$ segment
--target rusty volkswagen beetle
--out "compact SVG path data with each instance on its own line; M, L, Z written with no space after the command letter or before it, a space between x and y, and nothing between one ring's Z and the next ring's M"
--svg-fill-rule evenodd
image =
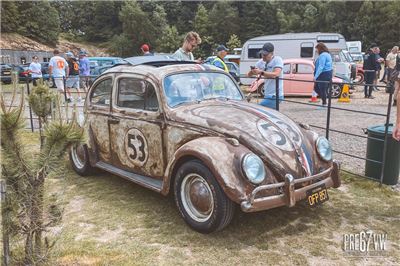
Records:
M88 175L97 167L165 195L173 193L179 212L189 226L203 234L223 229L230 223L237 205L245 212L261 211L281 206L292 206L303 200L314 206L328 199L327 188L340 186L338 163L332 160L332 151L327 139L310 130L307 125L298 125L279 112L246 101L237 84L230 75L212 66L164 60L165 62L148 62L144 64L131 64L112 67L101 75L90 88L85 103L86 122L84 126L88 136L87 143L71 148L70 157L74 170L81 175Z

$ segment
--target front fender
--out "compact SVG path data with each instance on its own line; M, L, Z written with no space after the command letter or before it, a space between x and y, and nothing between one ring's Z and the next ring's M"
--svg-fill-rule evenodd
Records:
M253 185L244 178L241 168L241 162L244 155L251 152L244 146L239 144L237 140L221 137L203 137L191 141L181 146L174 154L167 166L165 173L162 192L165 196L169 191L175 174L180 165L188 160L195 158L201 161L207 166L214 176L229 199L237 203L239 203L244 200L249 193L253 190Z

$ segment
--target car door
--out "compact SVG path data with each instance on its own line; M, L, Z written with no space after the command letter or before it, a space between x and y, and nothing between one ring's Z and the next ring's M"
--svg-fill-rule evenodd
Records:
M91 90L90 90L88 106L86 112L88 132L89 132L89 144L94 153L98 156L98 160L108 163L111 161L109 131L109 122L111 107L111 98L113 87L113 75L109 74L96 81Z
M313 90L313 78L314 68L312 64L312 62L308 63L303 62L305 63L297 63L293 64L292 74L292 78L295 80L301 80L308 81L310 82L294 81L293 80L292 87L292 94L295 95L311 95L311 94Z
M284 95L288 95L291 94L292 86L293 81L289 80L292 78L291 71L291 64L289 63L284 63L283 70L283 76L284 80L283 81L283 85Z
M110 126L111 138L111 151L113 158L113 165L121 169L148 177L161 179L163 175L165 166L162 136L162 128L164 121L159 105L159 101L157 97L156 86L150 79L140 76L120 76L116 82L116 90L113 96L112 121Z

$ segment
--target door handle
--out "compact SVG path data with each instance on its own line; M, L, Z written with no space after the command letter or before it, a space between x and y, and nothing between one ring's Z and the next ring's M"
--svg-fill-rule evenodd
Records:
M108 122L111 124L118 124L120 121L120 119L112 117L110 117L109 119L108 117Z

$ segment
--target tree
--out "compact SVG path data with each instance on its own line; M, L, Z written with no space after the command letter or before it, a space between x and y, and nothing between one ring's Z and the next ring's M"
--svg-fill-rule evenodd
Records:
M43 83L34 89L29 97L29 102L33 111L45 125L45 131L42 136L39 153L26 149L22 142L21 134L24 129L24 95L22 89L18 108L7 108L2 95L0 99L1 112L0 117L1 128L2 176L6 183L7 199L2 205L2 214L7 213L8 218L3 224L3 230L13 235L15 240L15 246L20 243L19 238L24 236L24 257L22 262L20 258L14 258L13 264L33 265L44 264L47 255L52 245L47 238L43 238L43 233L48 227L53 225L61 219L61 212L53 198L50 203L45 200L46 193L45 182L50 175L60 173L60 163L63 159L66 151L71 145L79 144L83 139L83 130L77 124L74 118L72 123L62 120L61 115L52 117L52 123L47 118L51 111L51 103L55 98L54 94ZM14 82L14 94L16 90L16 82ZM15 103L11 101L11 106Z
M56 44L58 40L58 36L60 32L60 26L59 15L56 9L49 4L49 2L36 1L34 2L26 2L18 3L18 11L20 15L20 18L18 22L20 26L17 32L40 42L45 43L52 45Z
M196 57L206 58L206 57L212 53L212 48L214 45L213 38L210 33L211 33L211 25L209 19L208 12L204 5L200 4L198 6L194 21L194 31L196 31L200 36L202 40L202 42L198 48L194 53L195 53Z
M106 41L110 40L113 35L121 33L122 29L121 23L118 16L121 9L121 2L101 1L103 2L94 2L93 5L92 19L90 23L84 24L82 28L85 34L85 38L89 41L99 42Z
M119 15L119 17L122 23L122 26L124 38L131 41L125 49L130 49L132 55L138 55L140 52L140 46L144 43L156 43L157 36L155 32L156 30L150 19L150 16L142 10L137 2L127 2L123 5Z
M158 46L158 51L161 52L168 53L172 53L176 51L178 47L180 47L182 40L183 37L179 35L179 34L175 26L167 26L167 27L164 33L160 39Z
M220 44L221 43L226 43L231 35L234 34L239 35L240 27L239 25L238 12L236 8L231 6L229 2L224 1L216 2L209 14L209 19L212 26L211 35L216 43Z
M225 44L229 47L226 47L231 51L233 51L234 48L242 47L241 43L237 35L236 34L232 34L229 39L229 41Z
M18 7L16 3L14 2L2 2L1 5L1 32L17 32L18 26L19 16Z

